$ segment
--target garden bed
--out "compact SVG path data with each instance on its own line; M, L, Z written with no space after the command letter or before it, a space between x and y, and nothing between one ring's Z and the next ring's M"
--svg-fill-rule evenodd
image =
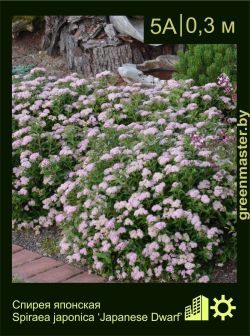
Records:
M32 70L27 76L13 76L13 228L21 230L33 230L37 235L56 225L61 235L60 252L66 254L68 262L77 262L110 279L122 281L204 282L213 281L212 274L228 262L236 257L236 234L234 226L236 221L235 106L230 97L225 95L225 88L215 83L209 83L199 87L193 85L192 80L178 81L170 80L153 88L144 88L139 85L114 85L116 81L111 73L105 72L90 80L80 79L76 73L60 79L46 75L45 69L38 68Z

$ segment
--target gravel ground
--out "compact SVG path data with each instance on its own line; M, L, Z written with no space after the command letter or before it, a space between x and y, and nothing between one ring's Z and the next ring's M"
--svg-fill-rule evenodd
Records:
M27 231L29 230L21 231L16 231L18 230L12 232L12 241L13 243L24 247L29 250L34 251L41 254L45 256L53 257L54 259L59 260L65 261L65 257L59 253L59 248L57 247L59 243L60 239L60 235L57 229L51 228L53 229L45 230L41 231L41 234L35 235L33 231ZM51 242L49 247L47 241Z
M61 239L61 235L59 230L54 227L49 229L41 231L39 235L35 235L33 231L29 230L21 231L16 230L12 231L12 243L18 245L47 257L51 257L59 261L64 261L62 262L68 263L65 255L60 254L59 243ZM79 262L74 262L70 264L80 268L83 270L88 271L86 266Z
M213 273L211 282L216 283L237 283L237 265L236 261L229 261L222 267L216 267Z

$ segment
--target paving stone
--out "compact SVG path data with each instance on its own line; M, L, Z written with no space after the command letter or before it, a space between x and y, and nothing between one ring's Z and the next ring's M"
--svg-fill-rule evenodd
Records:
M17 252L22 250L24 248L18 245L14 245L13 243L12 248L12 254L16 253Z
M13 275L19 278L25 282L34 283L100 283L105 282L105 278L92 274L87 273L76 267L67 264L61 261L58 261L52 258L45 257L35 252L30 251L20 246L13 244L12 247L12 271Z
M35 276L28 279L29 282L50 283L55 283L62 282L82 272L81 270L72 266L65 264L61 266L60 266L39 274Z
M39 274L40 273L44 272L56 267L63 265L63 262L60 262L48 257L42 257L42 258L35 260L32 261L17 267L13 269L13 274L24 280L28 279L28 278Z
M42 257L42 256L35 252L30 251L25 249L23 249L17 252L12 255L12 267L16 267L23 264L28 263L36 259L38 259Z
M99 276L91 274L86 273L88 272L84 272L71 278L65 281L62 282L67 283L100 283L105 281L105 279Z

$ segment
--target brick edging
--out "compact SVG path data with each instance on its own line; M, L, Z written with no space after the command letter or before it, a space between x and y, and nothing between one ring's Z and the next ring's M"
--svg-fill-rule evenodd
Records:
M54 259L50 257L46 257L42 255L32 251L26 249L21 246L13 244L12 247L12 276L24 281L28 283L101 283L106 282L105 278L89 273L69 264Z

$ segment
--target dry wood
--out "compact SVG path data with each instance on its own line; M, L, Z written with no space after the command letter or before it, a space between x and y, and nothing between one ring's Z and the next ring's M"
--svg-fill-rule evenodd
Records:
M45 16L46 24L45 34L43 44L43 48L49 55L54 56L61 54L65 55L69 68L73 70L81 73L86 77L92 76L105 70L109 70L113 72L117 72L118 67L125 63L130 63L139 64L163 54L172 54L174 51L174 45L164 45L155 47L147 45L135 40L131 37L122 35L117 32L109 21L109 17L104 16Z

